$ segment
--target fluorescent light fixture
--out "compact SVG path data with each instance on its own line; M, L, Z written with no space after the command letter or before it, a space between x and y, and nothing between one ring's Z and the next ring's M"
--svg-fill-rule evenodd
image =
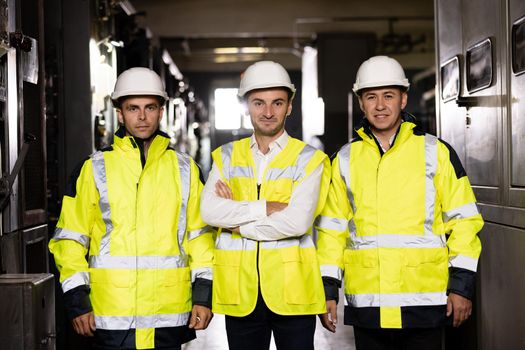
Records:
M172 59L168 51L166 49L163 51L162 58L163 62L167 65L168 65L170 73L178 80L182 80L183 79L183 75L182 74Z
M136 14L137 11L131 3L131 2L127 0L122 0L124 1L119 1L119 4L123 10L128 16Z
M224 47L220 48L215 48L214 51L215 54L259 54L268 53L270 49L263 47Z

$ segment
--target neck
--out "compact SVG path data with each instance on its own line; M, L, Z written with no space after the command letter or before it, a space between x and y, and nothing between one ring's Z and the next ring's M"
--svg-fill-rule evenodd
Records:
M269 151L269 147L270 143L276 140L284 133L284 129L279 132L276 135L272 136L261 135L256 132L254 134L257 144L258 148L263 154L267 154Z

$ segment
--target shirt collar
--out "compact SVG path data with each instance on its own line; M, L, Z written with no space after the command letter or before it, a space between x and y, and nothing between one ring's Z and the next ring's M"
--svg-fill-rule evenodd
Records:
M287 144L289 137L288 133L285 130L278 138L270 143L269 146L270 151L277 147L282 150ZM258 149L258 147L256 139L254 134L253 133L250 139L250 145L251 149Z

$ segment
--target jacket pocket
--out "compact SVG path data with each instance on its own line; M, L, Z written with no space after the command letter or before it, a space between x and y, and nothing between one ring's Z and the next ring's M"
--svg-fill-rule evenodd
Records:
M224 250L216 249L214 253L213 278L213 301L219 304L232 305L240 304L240 265L242 250Z
M171 314L189 311L192 305L191 298L191 280L190 271L188 267L178 268L162 269L156 270L158 278L159 284L161 287L156 298L159 309L158 314Z
M300 248L295 246L293 247L280 249L284 268L284 298L286 303L291 304L298 304L300 305L318 303L322 298L323 289L319 266L317 261L315 248Z
M425 249L414 249L405 252L404 257L403 278L403 292L441 292L446 291L448 280L448 254L446 248L429 248Z
M344 271L345 293L348 294L374 294L379 292L379 265L377 252L375 249L359 250L347 250L344 251Z
M95 314L100 316L105 315L113 316L124 315L130 315L134 313L135 302L134 298L135 290L132 280L132 273L135 270L117 269L91 269L90 274L91 292L90 297Z

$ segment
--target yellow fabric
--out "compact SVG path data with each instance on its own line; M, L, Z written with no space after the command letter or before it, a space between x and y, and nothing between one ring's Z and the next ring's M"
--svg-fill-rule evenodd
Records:
M315 314L324 313L326 309L324 293L315 247L304 247L294 246L275 249L261 247L262 243L251 241L254 245L254 249L237 250L215 249L213 299L213 308L214 312L235 316L246 316L255 308L259 284L265 302L272 311L284 315ZM296 179L279 177L273 180L267 180L268 169L286 169L294 166L300 153L307 144L289 137L287 145L271 162L268 166L261 185L259 198L269 201L289 202L293 189L299 183L321 164L324 166L316 215L320 212L325 202L329 187L330 167L328 157L320 151L316 151L307 163L303 177ZM235 200L257 200L257 175L249 138L234 142L228 169L224 165L225 161L222 157L222 147L213 152L213 159L221 174L223 180L230 186ZM247 167L252 169L252 177L227 177L233 167ZM235 232L232 236L233 240L243 238ZM311 235L313 231L309 230L305 235Z
M137 329L136 332L136 348L139 349L151 349L155 347L154 342L155 329L151 328L145 328L141 329Z
M65 196L57 228L74 232L91 238L89 251L75 240L63 239L52 239L49 244L59 270L61 283L79 272L89 272L91 287L90 299L96 316L146 316L166 314L183 314L192 310L190 270L201 268L212 269L213 253L213 237L210 229L189 241L186 233L182 243L186 265L176 268L89 268L85 255L98 256L103 249L109 249L109 257L141 257L160 258L181 256L177 233L182 200L180 170L176 152L168 149L169 139L157 135L149 148L146 164L142 167L139 150L128 136L123 138L116 136L112 150L103 152L105 164L107 190L112 226L108 246L102 247L101 242L106 234L106 227L99 202L100 197L94 179L92 158L85 161L76 184L76 197ZM186 232L202 229L206 227L200 216L200 194L203 186L200 181L198 166L190 159L191 174L186 219ZM137 344L139 348L153 347L154 329L137 330Z
M319 227L318 255L321 266L330 266L341 269L344 273L345 294L355 296L365 296L369 295L388 296L407 293L443 293L447 290L449 258L458 255L477 259L481 251L481 244L477 235L484 223L479 214L464 218L454 219L444 223L443 213L467 205L475 205L475 198L467 177L457 178L450 158L449 149L438 139L437 144L437 167L433 182L435 186L434 217L431 234L449 236L444 247L402 247L354 249L348 226ZM349 173L351 194L356 210L354 214L346 183L340 170L343 155L339 152L332 165L332 180L327 203L321 215L325 218L332 218L344 223L354 220L357 237L372 237L380 235L394 242L396 236L423 236L425 231L425 195L426 191L425 162L425 137L413 134L413 124L404 121L391 149L381 156L375 141L361 129L357 132L362 140L350 144ZM385 328L401 328L401 308L380 304L380 325Z

